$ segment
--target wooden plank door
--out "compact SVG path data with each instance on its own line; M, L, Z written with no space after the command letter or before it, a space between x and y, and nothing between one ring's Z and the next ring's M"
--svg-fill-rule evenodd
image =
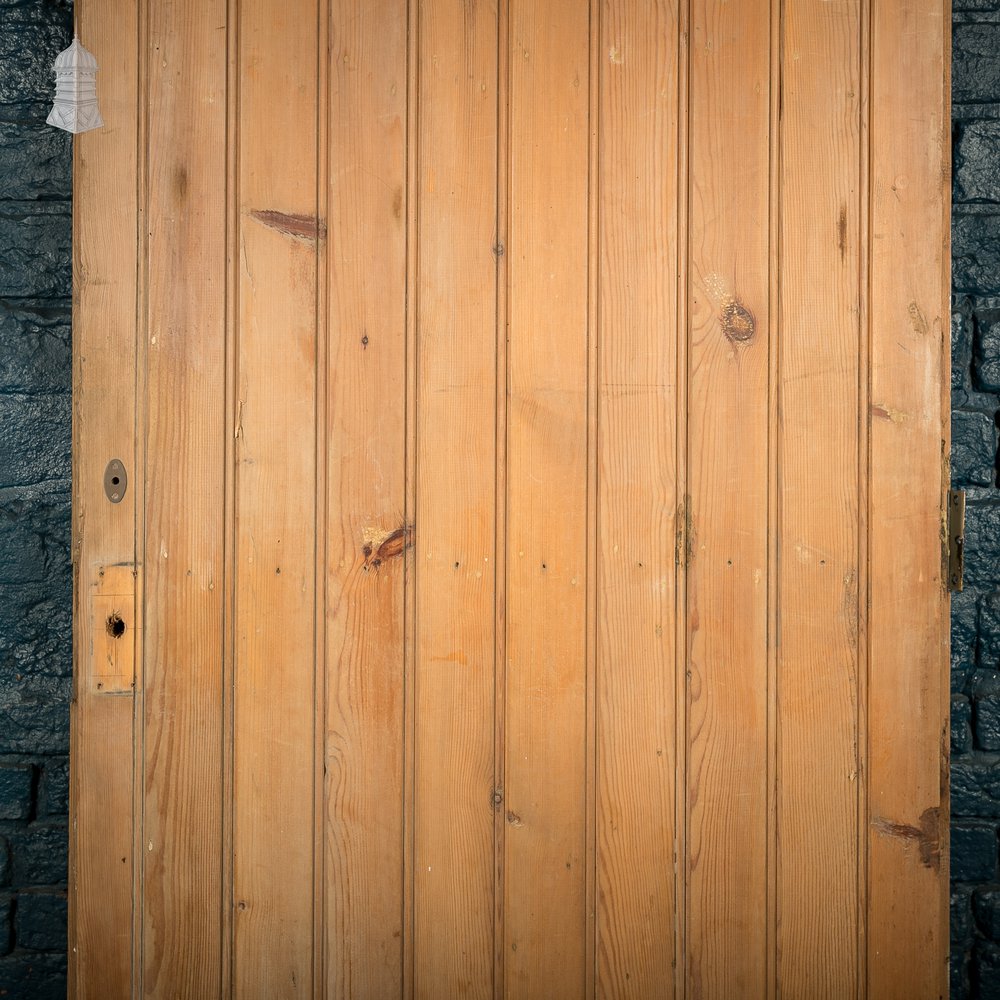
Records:
M104 129L78 137L75 153L75 635L71 872L71 995L77 998L528 998L941 997L947 987L947 610L940 528L947 453L948 11L938 0L142 0L81 2L80 36L98 54Z

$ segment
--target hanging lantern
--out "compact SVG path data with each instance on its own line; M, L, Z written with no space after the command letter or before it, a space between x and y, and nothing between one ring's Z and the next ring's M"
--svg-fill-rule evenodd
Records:
M53 106L46 123L73 133L79 133L102 127L104 123L98 107L96 91L97 62L94 56L80 44L78 38L74 36L73 43L56 57L54 65L56 80L56 92Z

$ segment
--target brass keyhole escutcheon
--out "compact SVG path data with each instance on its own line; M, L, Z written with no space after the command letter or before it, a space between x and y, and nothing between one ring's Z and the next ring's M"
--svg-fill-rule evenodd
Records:
M127 477L124 465L119 459L112 459L107 465L104 475L104 490L109 501L116 504L121 502L127 488Z

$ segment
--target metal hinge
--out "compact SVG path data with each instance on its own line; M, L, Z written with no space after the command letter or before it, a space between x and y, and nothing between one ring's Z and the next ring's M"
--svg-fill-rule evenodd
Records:
M947 524L948 546L948 589L953 592L961 592L963 588L964 562L966 494L964 490L949 490L948 495Z

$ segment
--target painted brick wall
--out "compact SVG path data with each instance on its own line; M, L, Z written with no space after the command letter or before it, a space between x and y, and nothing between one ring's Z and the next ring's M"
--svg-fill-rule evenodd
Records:
M998 832L1000 828L1000 492L998 488L997 429L1000 412L1000 0L955 0L953 45L954 197L953 223L952 480L968 493L967 524L968 563L965 592L954 595L952 618L952 997L1000 1000L1000 880Z
M68 705L71 667L71 581L69 558L70 488L70 246L71 142L69 136L46 126L53 57L72 38L69 4L52 0L0 0L0 995L7 1000L42 1000L65 996Z
M68 716L70 681L69 453L70 441L70 137L45 126L53 57L71 38L69 0L0 0L0 995L12 1000L41 1000L64 996ZM953 616L952 996L959 1000L1000 1000L1000 525L996 428L1000 411L1000 0L956 0L954 47L955 163L953 365L953 480L969 490L967 590L955 598Z

